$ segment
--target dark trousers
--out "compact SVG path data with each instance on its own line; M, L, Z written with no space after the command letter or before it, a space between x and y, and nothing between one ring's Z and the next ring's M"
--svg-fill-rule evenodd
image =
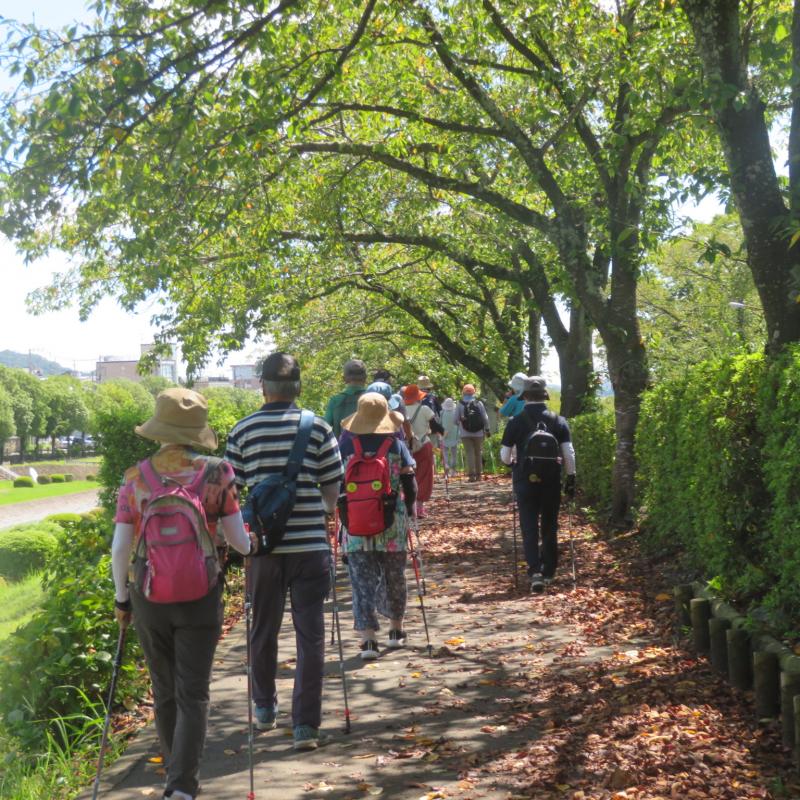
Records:
M209 703L209 686L214 655L222 625L221 587L217 587L205 597L193 602L169 604L152 603L136 592L131 592L134 623L148 666L152 683L156 727L166 764L166 790L178 790L193 796L197 793L200 760L205 740Z
M560 482L532 483L526 484L514 481L514 489L517 501L525 556L528 567L528 574L540 573L545 577L553 577L558 564L558 549L557 542L558 516L561 497Z
M324 603L330 589L330 554L326 550L308 553L269 555L252 559L251 570L253 613L251 639L253 700L257 705L267 707L277 702L276 679L278 664L278 640L288 591L290 596L292 620L295 629L297 654L292 706L293 725L307 725L320 728L325 640Z

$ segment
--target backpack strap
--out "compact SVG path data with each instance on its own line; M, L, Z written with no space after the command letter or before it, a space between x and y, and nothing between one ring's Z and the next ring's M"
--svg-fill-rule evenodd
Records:
M361 445L360 439L358 435L354 435L352 440L354 452L354 456L359 459L363 458L363 449Z
M385 438L376 453L376 458L385 458L389 450L393 444L394 436L390 436Z
M284 473L290 480L294 480L297 476L302 465L302 461L309 443L314 421L314 414L306 409L302 409L300 415L297 432L284 472Z
M145 459L139 463L139 470L147 485L151 492L159 490L162 486L161 478L155 470L150 459Z
M223 460L217 457L208 457L206 461L204 468L198 471L192 481L188 484L186 488L196 494L200 496L202 487L206 480L207 474Z
M415 411L410 420L410 424L414 425L413 424L422 408L422 402L418 403L418 407Z

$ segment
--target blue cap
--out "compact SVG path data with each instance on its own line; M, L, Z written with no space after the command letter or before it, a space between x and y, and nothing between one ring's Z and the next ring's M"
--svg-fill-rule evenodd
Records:
M388 383L380 381L376 381L367 386L366 391L369 392L374 392L380 394L388 400L392 397L392 388Z

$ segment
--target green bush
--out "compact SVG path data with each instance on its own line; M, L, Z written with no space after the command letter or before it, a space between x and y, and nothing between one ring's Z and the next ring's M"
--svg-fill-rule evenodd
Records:
M577 484L581 499L601 512L610 509L612 494L612 477L615 447L614 412L608 409L576 416L569 421L577 461Z
M51 483L51 476L43 474L41 475L37 475L37 483L41 485L46 485Z
M110 678L118 631L113 612L113 583L111 576L108 533L114 525L108 515L88 515L75 523L64 523L67 533L58 549L48 561L42 579L45 595L40 611L0 645L0 710L5 726L28 748L40 747L47 734L47 720L60 716L85 713L87 700L102 702ZM129 635L117 697L141 696L145 687L145 675L141 668L141 653L135 635Z
M93 473L89 473L85 476L85 480L90 481L96 481L97 479L96 475L92 474Z
M69 473L65 473L63 477L64 477L64 482L70 482L74 481L74 477L73 474Z
M58 543L56 538L53 534L43 530L32 529L24 531L16 530L6 530L0 534L0 575L10 580L18 580L31 572L42 569L51 555L56 551Z
M45 521L62 525L78 523L82 518L83 515L69 512L64 512L50 515L45 518Z
M56 473L51 475L51 479L52 483L64 483L65 481L65 475Z
M13 486L16 488L31 488L34 486L34 482L32 478L28 476L21 476L14 479Z

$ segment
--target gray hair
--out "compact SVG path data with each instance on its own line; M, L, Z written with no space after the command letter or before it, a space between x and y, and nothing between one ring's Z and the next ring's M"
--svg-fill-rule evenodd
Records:
M301 383L299 380L295 381L286 381L262 380L262 385L264 393L273 397L277 397L293 399L299 396L301 391Z

